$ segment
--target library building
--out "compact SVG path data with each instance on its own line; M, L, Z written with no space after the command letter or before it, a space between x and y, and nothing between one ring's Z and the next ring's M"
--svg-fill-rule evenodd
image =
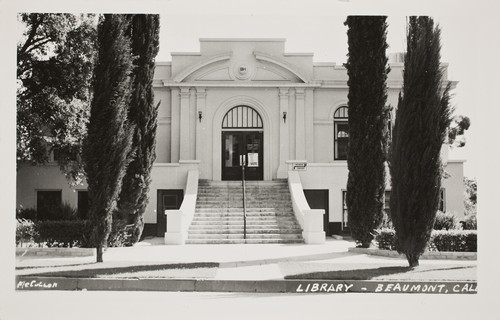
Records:
M346 205L348 126L348 76L344 66L331 62L315 62L313 53L285 52L285 39L219 39L201 38L199 52L171 52L171 62L156 62L154 81L155 101L159 104L155 163L152 171L148 206L144 215L145 223L144 236L164 237L166 245L245 243L323 243L327 236L349 234L349 224ZM69 186L57 163L53 161L41 166L20 165L17 172L17 208L36 208L39 213L51 206L67 202L85 216L89 201L86 185ZM460 219L464 217L463 190L463 160L448 159L448 145L443 145L441 155L447 174L442 183L440 210L454 214ZM395 108L403 83L403 54L389 54L389 63L391 70L387 77L388 103ZM388 175L384 210L389 214L390 179ZM447 81L447 65L443 64Z

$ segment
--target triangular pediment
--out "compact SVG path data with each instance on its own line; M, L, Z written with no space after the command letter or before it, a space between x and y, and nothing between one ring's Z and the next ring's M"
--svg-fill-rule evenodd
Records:
M257 67L255 76L253 80L258 81L291 81L293 77L282 72L277 71L272 69L268 67L263 66L261 67Z
M233 80L230 75L230 72L229 67L225 67L213 70L208 70L210 71L201 74L195 78L195 81L231 81Z
M261 52L253 52L253 55L241 56L243 55L234 55L231 53L222 54L203 59L192 65L187 67L173 79L177 82L263 82L270 83L274 82L301 83L307 83L308 79L295 65L283 59Z

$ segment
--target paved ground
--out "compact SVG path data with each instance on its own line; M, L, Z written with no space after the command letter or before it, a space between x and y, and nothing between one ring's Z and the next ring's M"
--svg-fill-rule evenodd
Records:
M398 258L388 258L348 252L348 248L354 246L354 242L342 240L328 239L324 245L306 245L302 244L286 245L273 244L259 245L199 245L165 246L162 238L153 238L140 242L136 246L127 248L110 248L104 253L104 263L95 263L95 257L20 256L16 257L16 275L43 275L73 277L119 278L157 278L180 279L236 280L322 279L341 280L349 279L370 280L402 280L431 281L438 280L477 281L476 261L444 260L421 260L418 268L408 271L406 260Z

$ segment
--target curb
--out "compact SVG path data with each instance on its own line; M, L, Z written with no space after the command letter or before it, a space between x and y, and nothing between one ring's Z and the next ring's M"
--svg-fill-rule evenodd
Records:
M16 256L49 256L72 257L95 256L95 248L48 248L26 247L16 247Z
M477 260L477 252L446 252L428 251L421 255L420 259L427 259L456 260ZM404 255L392 250L385 250L374 248L359 248L351 247L353 248L348 248L348 252L388 257L394 258L398 258L407 259Z
M212 292L269 293L295 293L300 294L331 293L415 293L438 294L477 294L477 281L426 281L422 282L408 281L340 280L321 280L317 281L305 280L266 280L262 281L248 280L210 280L188 279L111 279L75 278L18 276L16 280L16 290L22 291L29 290L59 290L72 291L76 290L89 291L163 291Z

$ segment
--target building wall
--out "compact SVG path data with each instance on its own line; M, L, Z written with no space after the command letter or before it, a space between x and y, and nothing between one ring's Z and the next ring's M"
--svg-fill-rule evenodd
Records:
M61 190L62 202L67 203L75 208L77 207L77 191L83 190L81 191L87 190L87 186L85 182L81 185L73 187L69 185L65 177L61 172L57 164L52 163L42 166L23 165L25 164L18 165L17 173L16 196L16 208L32 208L36 209L37 203L37 191L52 191Z
M444 169L446 173L446 178L442 179L442 187L445 188L445 196L446 200L445 203L446 209L445 207L446 212L452 213L457 216L458 219L463 219L465 215L464 196L464 185L463 181L464 177L463 172L463 161L459 160L449 160L446 165Z
M221 126L224 115L234 106L245 105L254 108L260 115L263 121L264 147L264 181L286 177L286 171L292 169L286 161L297 160L306 160L308 164L305 171L299 172L305 189L328 189L330 221L340 223L342 219L342 192L346 189L348 172L346 161L334 161L334 112L338 107L347 105L347 72L343 66L332 63L313 63L313 55L309 53L284 53L284 39L200 39L200 52L190 53L172 53L172 62L159 62L156 66L154 80L155 104L159 103L155 166L152 170L152 181L149 194L150 201L145 214L145 223L156 224L157 189L175 190L184 189L188 170L197 169L200 173L200 179L220 180L222 155ZM62 201L77 207L77 190L86 190L86 185L70 187L56 165L50 164L46 166L20 166L18 172L17 195L17 206L36 207L36 190L62 190ZM446 192L446 211L455 213L459 217L463 217L463 162L445 160L448 177L442 181ZM403 64L400 56L392 56L390 62L391 71L388 75L388 104L393 108L392 115L393 120L402 83ZM245 72L240 72L240 67L245 67Z

